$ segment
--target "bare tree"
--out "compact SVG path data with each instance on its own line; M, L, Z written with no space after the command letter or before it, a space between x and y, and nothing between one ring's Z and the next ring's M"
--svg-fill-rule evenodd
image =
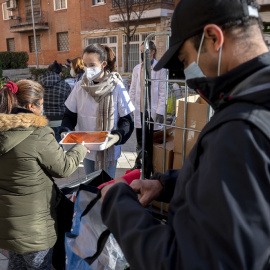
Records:
M128 71L128 58L130 46L130 42L136 31L145 10L149 9L150 4L151 0L112 0L112 6L115 13L119 15L119 23L124 27L123 31L126 36L126 46L125 55L124 72Z

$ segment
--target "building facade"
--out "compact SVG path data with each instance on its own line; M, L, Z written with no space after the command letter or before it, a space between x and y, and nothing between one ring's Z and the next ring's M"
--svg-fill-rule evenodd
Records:
M47 65L56 60L64 65L67 58L71 59L80 56L84 47L92 43L108 44L116 52L118 72L122 72L124 64L124 55L126 43L126 38L123 32L124 28L119 18L120 9L115 7L114 0L34 0L7 0L1 3L2 9L2 17L0 17L0 27L2 30L0 42L0 51L26 51L29 55L29 65L36 65L36 56L35 43L37 46L39 65ZM169 30L169 22L175 6L174 0L134 0L135 6L137 1L147 1L147 6L142 16L136 32L131 41L129 58L129 72L140 60L140 45L148 34L151 33ZM165 50L166 36L155 38L160 56ZM131 27L135 24L135 20L130 19L130 23ZM33 30L35 26L36 42L35 41ZM33 17L32 10L31 1L33 5Z
M125 27L120 18L121 12L118 4L122 4L124 12L125 0L119 0L12 0L2 0L1 6L2 10L2 16L0 16L0 26L1 32L0 47L0 51L26 51L29 55L29 65L36 65L36 56L35 43L37 46L39 65L47 65L56 60L64 65L67 58L71 59L80 56L84 47L92 43L108 44L115 52L117 57L117 67L119 72L123 72L126 43L126 37L124 33ZM168 32L170 28L170 20L175 6L180 0L132 0L134 5L145 2L146 6L143 12L135 33L130 42L130 50L128 60L128 72L131 72L134 66L140 62L140 45L150 33ZM257 0L261 7L260 13L264 23L265 39L270 44L270 6L270 0ZM165 52L168 38L167 35L153 37L157 47L157 60ZM130 23L131 27L135 25L137 19L131 16ZM35 42L33 30L35 26L36 42ZM33 7L33 17L32 14L32 5Z

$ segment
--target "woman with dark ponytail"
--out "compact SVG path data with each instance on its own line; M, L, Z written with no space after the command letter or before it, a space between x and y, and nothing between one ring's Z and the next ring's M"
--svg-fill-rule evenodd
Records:
M110 138L105 151L91 151L84 160L84 164L86 175L98 169L104 169L114 179L117 160L120 157L121 151L120 145L125 143L131 135L134 128L134 124L131 112L135 109L123 84L121 76L116 71L116 58L114 53L110 47L97 44L92 44L84 49L82 56L84 62L85 70L81 83L77 83L65 103L66 107L66 111L62 123L62 127L67 130L86 131L110 131Z
M48 120L42 114L44 89L38 82L27 80L22 80L17 83L9 82L0 89L0 213L0 248L9 251L9 270L18 269L46 270L51 269L52 250L56 240L56 214L55 210L57 199L56 189L52 177L66 177L74 172L88 150L82 145L77 143L66 155L55 139L53 130L47 126Z

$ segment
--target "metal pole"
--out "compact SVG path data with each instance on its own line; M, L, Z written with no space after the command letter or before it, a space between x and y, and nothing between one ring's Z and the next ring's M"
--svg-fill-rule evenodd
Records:
M149 46L149 41L150 41L152 37L164 35L170 35L170 32L157 32L159 33L154 33L150 34L145 38L144 45L144 76L145 80L144 84L143 103L143 112L142 131L142 166L141 179L144 179L145 174L144 167L145 159L144 161L145 155L144 156L145 144L145 113L147 108L149 110L149 114L151 114L151 109L150 107L146 108L147 103L146 100L148 96L148 90L149 92L148 85L148 81L151 81L151 77L147 79L146 74L146 55L147 57L146 51L150 49ZM148 104L149 106L149 101Z
M31 4L32 18L33 27L34 39L35 48L36 60L36 64L38 70L39 67L38 55L37 48L36 34L35 27L35 22L34 15L33 4L33 0L31 0Z

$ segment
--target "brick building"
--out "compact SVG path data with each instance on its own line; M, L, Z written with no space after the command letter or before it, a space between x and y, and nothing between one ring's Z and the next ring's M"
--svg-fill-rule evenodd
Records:
M117 64L119 73L123 71L126 38L123 32L123 26L120 22L119 17L119 10L115 6L114 0L33 0L33 7L39 63L41 65L47 65L56 60L61 63L65 63L67 58L73 58L81 55L83 48L88 45L95 42L109 45L115 52L117 56ZM0 16L0 26L1 32L0 47L0 51L27 51L29 55L29 65L35 65L36 61L31 4L31 0L2 0L2 16ZM133 67L140 61L140 45L145 38L149 33L169 31L170 25L170 19L174 9L175 5L179 0L132 0L135 4L139 1L147 1L147 8L144 12L130 46L128 71L132 71ZM270 0L257 0L261 7L261 16L264 22L265 28L265 32L270 32ZM157 59L165 52L167 36L156 36L155 41L157 48ZM270 44L270 37L266 33L266 39Z
M119 73L123 71L123 56L125 49L125 36L123 33L122 25L117 18L118 9L114 7L113 0L32 0L34 16L39 65L47 65L56 60L61 63L65 63L67 58L73 58L81 55L83 48L89 44L97 42L98 43L106 44L113 48L117 56L117 64ZM0 18L1 37L0 42L0 51L27 51L29 55L29 65L36 65L36 59L32 17L31 0L6 0L1 3L2 7L2 15ZM169 29L169 23L175 4L173 0L145 0L149 3L143 15L136 33L131 41L129 63L129 72L139 61L139 49L141 43L149 33L164 31ZM165 49L165 44L166 36L156 38L158 50L161 55Z

